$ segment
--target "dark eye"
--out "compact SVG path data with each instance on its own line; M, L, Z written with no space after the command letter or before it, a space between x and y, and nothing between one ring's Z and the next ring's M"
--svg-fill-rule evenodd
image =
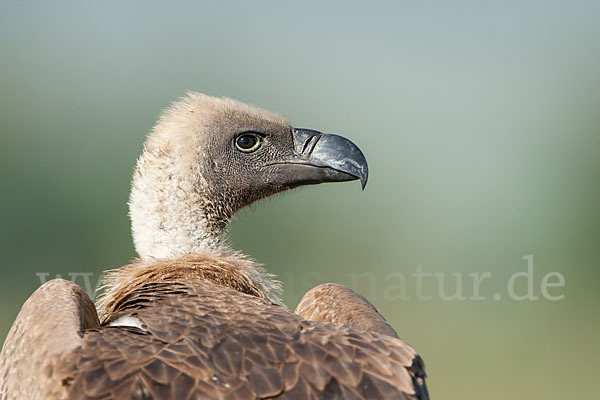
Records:
M235 144L238 149L243 152L252 152L256 150L260 147L261 143L261 137L256 134L252 133L245 133L238 136L235 140Z

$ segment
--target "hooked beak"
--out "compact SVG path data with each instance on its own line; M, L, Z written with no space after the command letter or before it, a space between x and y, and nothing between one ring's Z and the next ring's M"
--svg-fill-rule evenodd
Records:
M338 182L355 180L360 179L363 191L366 185L368 177L368 167L366 159L362 152L353 142L339 135L323 133L308 129L294 129L292 131L294 150L292 158L276 163L283 164L290 179L290 183L294 186L327 182Z

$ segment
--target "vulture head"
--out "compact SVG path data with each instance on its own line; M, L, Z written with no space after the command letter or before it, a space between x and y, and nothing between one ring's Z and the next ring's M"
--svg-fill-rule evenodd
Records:
M341 136L292 127L288 121L279 115L226 98L217 98L197 93L190 93L165 111L147 138L142 156L138 160L130 197L130 213L135 246L141 258L172 258L226 246L224 237L228 221L237 210L257 200L298 186L326 182L360 180L363 188L367 181L368 169L365 157L355 144Z

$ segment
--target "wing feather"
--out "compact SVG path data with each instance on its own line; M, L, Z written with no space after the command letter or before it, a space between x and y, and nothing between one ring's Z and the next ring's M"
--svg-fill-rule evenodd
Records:
M24 304L8 334L0 354L0 393L2 398L32 399L41 398L65 398L75 374L77 353L82 344L85 330L100 326L94 305L87 294L77 284L61 279L55 279L45 283L36 290ZM87 367L99 368L98 360L81 360Z
M180 283L152 284L152 290L142 287L122 303L111 319L125 316L136 321L135 326L110 326L111 316L100 326L91 301L78 286L58 279L41 286L25 304L10 332L0 357L2 398L89 399L253 399L271 398L292 399L346 399L391 398L418 400L428 400L423 364L412 348L384 328L378 332L342 325L333 320L309 321L267 301L207 282L189 287ZM312 314L319 307L317 295L312 297ZM363 309L377 312L368 302Z
M85 335L80 353L79 371L72 386L71 398L121 398L123 392L134 398L161 398L255 399L270 398L293 399L359 399L374 398L427 399L426 392L414 386L414 378L419 371L413 370L413 361L417 356L411 348L398 338L374 332L368 332L334 323L305 321L301 317L267 301L208 283L197 286L176 285L170 295L167 284L155 293L144 289L132 294L136 301L125 301L119 311L139 320L141 328L115 326L89 330ZM87 361L95 356L103 360L102 368L106 374L97 371L97 365ZM97 388L98 382L104 386L103 391Z
M312 289L304 295L294 312L307 320L339 323L353 328L387 335L397 337L397 333L394 330L385 320L377 310L366 298L346 287L338 284L329 283L320 285Z

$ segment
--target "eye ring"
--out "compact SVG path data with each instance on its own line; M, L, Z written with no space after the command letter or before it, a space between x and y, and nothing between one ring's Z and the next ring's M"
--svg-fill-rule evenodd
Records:
M235 145L238 150L245 153L255 152L261 145L262 140L260 136L254 133L247 132L241 134L235 138Z

